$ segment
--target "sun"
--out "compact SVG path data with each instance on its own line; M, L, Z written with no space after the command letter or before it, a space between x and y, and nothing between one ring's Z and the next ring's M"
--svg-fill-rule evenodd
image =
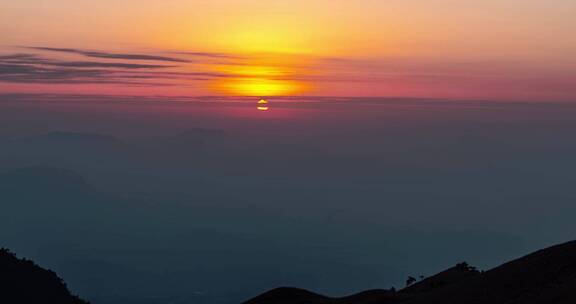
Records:
M270 109L268 100L262 98L258 101L257 105L257 109L260 111L268 111Z

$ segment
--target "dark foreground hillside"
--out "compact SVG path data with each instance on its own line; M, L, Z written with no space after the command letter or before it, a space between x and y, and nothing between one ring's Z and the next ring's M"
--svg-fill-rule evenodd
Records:
M408 304L463 304L571 304L576 303L576 240L538 251L485 272L480 272L464 263L459 264L436 275L421 281L399 291L373 290L342 298L332 298L320 295L304 290L293 288L278 288L263 294L245 302L245 304L393 304L397 303Z
M16 256L6 249L0 249L0 303L13 304L85 304L88 303L71 294L64 282L52 271L44 269L40 267L31 261L17 258Z

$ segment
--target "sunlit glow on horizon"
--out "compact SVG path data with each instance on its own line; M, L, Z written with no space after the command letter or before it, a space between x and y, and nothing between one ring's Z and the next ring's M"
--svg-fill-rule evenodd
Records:
M399 1L299 0L267 2L258 0L164 1L145 0L53 1L48 5L38 5L37 0L6 1L0 13L1 63L7 67L0 76L0 93L34 92L47 93L121 94L182 96L237 96L242 97L287 96L418 97L508 100L574 100L576 94L573 83L576 67L572 54L576 46L573 31L575 25L573 0L556 0L553 6L544 1L496 0L473 0L446 5L445 0L413 0ZM78 15L78 10L90 13Z
M238 96L285 96L297 94L304 92L306 87L304 83L290 80L282 80L254 77L248 77L244 78L235 78L219 80L216 84L216 90L225 94L225 95Z
M301 94L309 90L311 84L300 81L294 80L299 73L306 73L300 69L308 63L295 61L294 56L284 56L276 55L272 56L262 55L253 55L250 59L246 60L241 64L233 65L224 65L216 67L215 71L230 76L217 80L213 86L216 91L225 95L240 96L279 96L296 95Z

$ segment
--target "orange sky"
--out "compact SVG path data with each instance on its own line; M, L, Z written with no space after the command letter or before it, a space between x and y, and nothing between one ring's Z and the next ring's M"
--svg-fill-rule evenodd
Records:
M454 0L352 1L346 0L282 1L232 0L194 1L178 0L155 1L151 0L33 0L1 1L0 26L1 47L0 92L99 92L104 87L116 94L206 95L250 95L263 96L286 95L406 96L509 99L544 98L568 100L575 97L574 82L576 71L576 2L572 0L539 1L535 0L482 0L458 1ZM85 62L163 63L168 67L103 66L91 64ZM88 56L84 53L22 48L26 46L63 48L104 53L108 56ZM113 56L109 54L141 54L178 58L173 61L137 57ZM52 60L49 72L36 70L47 59ZM34 60L11 57L16 54L35 55Z

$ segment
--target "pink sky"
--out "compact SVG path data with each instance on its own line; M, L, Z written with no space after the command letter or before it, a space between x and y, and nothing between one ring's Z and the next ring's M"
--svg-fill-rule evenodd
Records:
M569 0L542 1L492 0L451 1L447 0L363 1L328 0L308 1L301 0L285 1L228 0L202 1L103 0L99 1L75 0L20 0L3 4L0 13L0 93L46 93L204 96L209 95L274 96L278 95L420 97L471 99L576 101L576 27L576 2Z

